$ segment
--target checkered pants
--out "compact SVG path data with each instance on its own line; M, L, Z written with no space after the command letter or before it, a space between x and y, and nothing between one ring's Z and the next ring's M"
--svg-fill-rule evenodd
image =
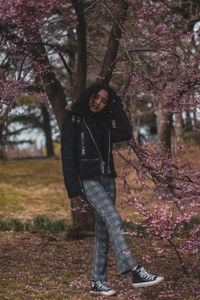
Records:
M125 273L138 264L133 257L129 249L124 234L123 236L122 222L121 218L117 211L115 207L115 203L116 191L115 182L114 178L109 177L104 175L102 175L93 179L86 179L82 180L83 186L88 202L92 205L96 212L95 237L95 242L93 258L93 262L91 276L91 280L100 281L107 281L107 261L109 241L109 236L112 243L113 248L116 255L119 271L121 273Z

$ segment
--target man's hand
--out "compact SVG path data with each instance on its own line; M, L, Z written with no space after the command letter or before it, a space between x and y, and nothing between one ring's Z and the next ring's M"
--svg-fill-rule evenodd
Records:
M113 99L112 104L111 102L108 106L108 110L112 111L114 109L123 109L123 105L120 97L117 96Z

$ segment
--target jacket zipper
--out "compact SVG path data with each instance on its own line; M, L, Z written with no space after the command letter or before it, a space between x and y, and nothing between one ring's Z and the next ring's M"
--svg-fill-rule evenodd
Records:
M81 132L81 156L85 156L86 154L85 142L84 137L84 132Z
M108 130L109 143L108 154L108 163L107 170L107 174L111 173L110 169L109 165L110 167L110 149L111 151L110 147L111 141L110 130Z
M105 169L104 165L105 167L105 162L104 162L98 147L89 128L86 123L83 117L83 121L85 125L88 130L94 144L97 150L101 160L101 173L103 174L105 173Z
M90 159L84 158L80 161L92 161L90 160L95 161L99 161L99 158L94 158Z

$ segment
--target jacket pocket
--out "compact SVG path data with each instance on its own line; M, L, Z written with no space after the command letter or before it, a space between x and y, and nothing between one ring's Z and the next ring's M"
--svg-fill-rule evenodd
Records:
M90 173L90 174L95 173L101 173L101 168L102 162L101 164L101 159L97 158L93 159L81 159L80 162L80 177L82 177Z

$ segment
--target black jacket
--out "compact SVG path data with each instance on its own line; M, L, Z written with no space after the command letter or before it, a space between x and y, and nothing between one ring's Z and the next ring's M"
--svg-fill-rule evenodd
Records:
M103 119L103 113L102 116L102 127L101 134L103 139L101 142L101 150L99 146L99 140L97 136L95 138L95 133L91 125L90 119L89 117L78 114L72 112L64 121L61 136L61 147L62 163L64 179L69 198L84 194L81 183L81 179L91 178L105 173L112 177L116 177L116 174L113 161L112 148L112 143L119 142L130 139L132 136L131 129L126 115L122 108L116 106L112 110L112 117L111 119L115 121L115 127L111 127L111 121Z

